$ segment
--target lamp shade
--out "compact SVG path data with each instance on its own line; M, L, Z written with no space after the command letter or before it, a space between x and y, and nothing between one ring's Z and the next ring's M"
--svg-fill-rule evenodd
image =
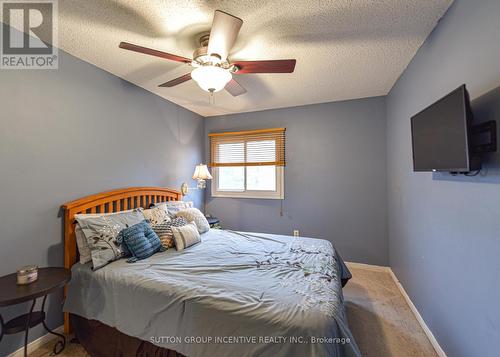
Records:
M199 86L204 90L208 92L217 92L223 89L226 85L232 78L231 73L227 70L220 67L214 66L203 66L194 69L191 74L192 79L196 81Z
M200 164L196 166L194 173L192 177L194 179L200 180L212 179L212 177L209 171L208 170L207 165L201 164Z

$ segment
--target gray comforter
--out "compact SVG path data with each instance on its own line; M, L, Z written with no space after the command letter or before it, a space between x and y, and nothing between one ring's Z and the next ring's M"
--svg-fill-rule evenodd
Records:
M329 242L324 240L254 233L240 233L213 229L202 235L202 242L181 252L169 250L135 263L128 263L123 259L112 263L97 271L92 271L89 265L74 264L72 271L73 275L63 311L100 321L127 334L179 352L190 357L205 356L361 356L347 324L340 279L349 277L350 273Z

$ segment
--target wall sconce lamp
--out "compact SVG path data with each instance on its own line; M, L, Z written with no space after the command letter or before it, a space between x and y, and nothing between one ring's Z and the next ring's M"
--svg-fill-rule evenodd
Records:
M212 177L209 171L208 170L207 165L203 164L200 164L196 166L192 179L196 179L198 181L197 184L197 189L204 189L206 186L206 180L208 179L212 179ZM181 186L181 192L184 196L185 195L189 192L189 188L187 183L183 182Z

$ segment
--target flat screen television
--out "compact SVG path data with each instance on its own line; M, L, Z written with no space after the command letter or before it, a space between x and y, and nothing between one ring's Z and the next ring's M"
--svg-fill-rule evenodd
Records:
M414 171L438 171L458 173L466 173L480 169L480 156L472 155L470 143L470 127L472 119L469 96L464 84L463 85L458 88L411 118L411 123L413 158Z

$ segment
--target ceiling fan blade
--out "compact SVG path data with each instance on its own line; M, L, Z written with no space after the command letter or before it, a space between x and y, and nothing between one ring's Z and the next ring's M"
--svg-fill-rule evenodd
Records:
M189 80L191 80L191 73L189 73L182 76L159 85L159 87L172 87L185 82Z
M184 63L191 63L191 60L187 58L164 52L140 46L125 42L121 42L119 45L120 48L149 55Z
M238 70L235 74L261 73L292 73L295 67L296 61L295 59L289 59L285 60L272 60L250 61L237 61L232 64L237 66Z
M233 96L235 97L243 94L247 92L247 90L239 84L236 80L232 79L226 84L225 89L227 91Z
M216 54L220 56L222 61L226 60L231 49L235 42L240 29L243 23L243 20L227 13L217 10L215 12L208 45L208 54Z

